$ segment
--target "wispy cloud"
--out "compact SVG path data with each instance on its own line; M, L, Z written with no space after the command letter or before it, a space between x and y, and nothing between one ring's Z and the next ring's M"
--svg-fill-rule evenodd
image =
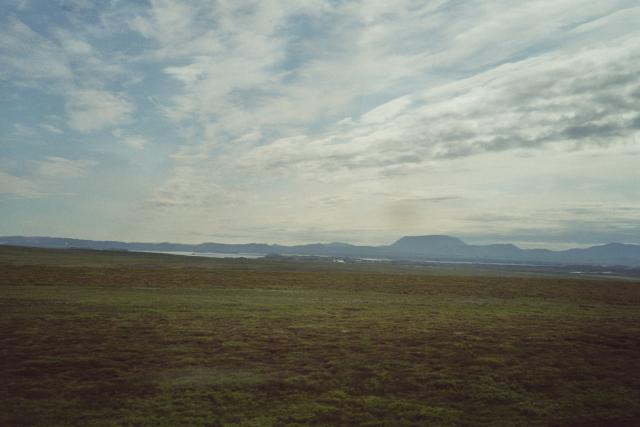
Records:
M147 144L148 144L148 140L145 137L137 135L132 135L134 136L128 136L123 139L124 143L132 148L138 149L139 150L144 149Z
M19 177L0 170L0 194L31 198L40 196L42 193L37 184L36 184L30 180Z
M42 82L49 84L60 81L70 83L73 79L73 73L64 56L60 55L60 51L56 45L33 30L14 16L4 20L0 34L0 61L3 79L10 79L17 83L32 85Z
M135 110L135 106L122 95L96 90L78 90L69 95L66 107L69 118L69 126L72 128L81 132L88 132L119 125L127 122Z
M47 178L64 178L79 177L85 175L91 167L96 165L96 161L84 160L73 160L65 158L53 156L51 156L43 160L37 162L37 174Z
M498 236L501 230L521 231L523 225L569 237L571 215L582 218L580 227L595 229L620 217L615 207L632 205L639 191L627 183L634 179L640 136L640 9L634 0L529 2L381 1L269 0L254 2L151 0L145 3L68 1L54 5L16 4L8 7L0 29L0 77L9 83L22 112L10 126L13 146L16 163L34 161L58 179L83 176L93 166L76 162L73 166L57 159L95 159L114 175L141 187L125 186L109 196L145 217L145 228L133 230L142 237L171 232L166 238L182 238L196 232L209 236L247 235L292 241L316 238L326 229L327 240L349 235L359 242L385 242L401 233L446 232L471 236ZM570 211L601 199L608 202L602 211ZM26 141L44 148L37 156L28 150ZM628 215L625 225L638 219Z
M55 126L49 124L43 123L44 124L40 124L40 127L48 132L55 134L60 134L64 132L63 130Z
M397 165L474 155L482 152L544 147L548 144L559 144L566 149L578 149L584 146L633 142L630 138L637 132L636 122L640 108L640 100L635 93L638 82L635 76L640 75L640 44L637 37L619 41L617 46L598 47L571 54L567 52L555 53L504 65L464 80L393 100L351 121L347 127L318 139L305 136L282 139L254 149L238 161L253 168L294 170L298 167L304 171L375 167L380 169Z
M34 30L15 16L10 16L4 20L0 36L0 75L3 79L12 81L16 85L31 87L53 95L62 97L65 101L70 127L81 132L90 132L125 122L136 106L123 96L104 87L111 81L124 74L123 66L117 62L107 60L105 54L96 50L79 35L68 30L55 26L42 34Z

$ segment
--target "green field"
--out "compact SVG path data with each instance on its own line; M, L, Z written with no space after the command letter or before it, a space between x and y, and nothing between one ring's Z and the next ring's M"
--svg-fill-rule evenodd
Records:
M628 280L603 280L535 275L497 275L403 267L346 265L260 260L223 260L140 254L0 248L0 425L139 425L280 426L284 425L453 426L640 426L640 283Z

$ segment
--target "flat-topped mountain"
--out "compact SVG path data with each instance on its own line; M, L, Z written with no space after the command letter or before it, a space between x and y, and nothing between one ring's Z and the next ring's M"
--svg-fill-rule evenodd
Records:
M587 264L633 266L640 266L640 245L634 244L611 243L602 245L558 251L543 249L523 249L511 244L470 245L455 237L443 235L426 235L422 236L405 236L389 245L377 246L361 246L337 242L326 244L321 243L289 246L256 243L242 244L204 243L198 244L158 243L102 241L48 237L0 236L0 244L9 245L55 248L73 248L107 250L152 251L182 251L200 253L214 252L221 253L271 254L290 255L306 255L359 258L381 258L422 261L457 261L558 264Z
M387 247L393 251L422 254L452 253L463 249L468 246L461 240L454 237L443 235L428 235L424 236L406 236L401 238Z

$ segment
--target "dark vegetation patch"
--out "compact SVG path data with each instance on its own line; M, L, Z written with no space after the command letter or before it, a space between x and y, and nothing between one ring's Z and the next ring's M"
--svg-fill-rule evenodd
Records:
M197 261L175 257L78 253L35 251L0 255L0 425L205 425L266 426L270 425L471 426L632 426L640 424L640 283L629 281L583 280L554 277L497 277L376 269L372 270L256 261Z

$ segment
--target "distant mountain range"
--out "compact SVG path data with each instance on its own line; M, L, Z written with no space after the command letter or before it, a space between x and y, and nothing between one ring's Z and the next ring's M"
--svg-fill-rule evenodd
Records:
M235 253L258 254L303 255L360 258L386 258L394 260L427 261L458 261L481 262L595 265L640 266L640 245L616 243L558 251L543 249L522 249L512 244L470 245L457 238L443 235L428 235L424 236L405 236L390 245L376 246L360 246L343 243L315 244L288 246L251 243L245 244L204 243L198 244L152 243L101 241L48 237L0 236L0 244L7 245L53 248L71 248L105 250L148 251L160 252L179 251L199 253Z

